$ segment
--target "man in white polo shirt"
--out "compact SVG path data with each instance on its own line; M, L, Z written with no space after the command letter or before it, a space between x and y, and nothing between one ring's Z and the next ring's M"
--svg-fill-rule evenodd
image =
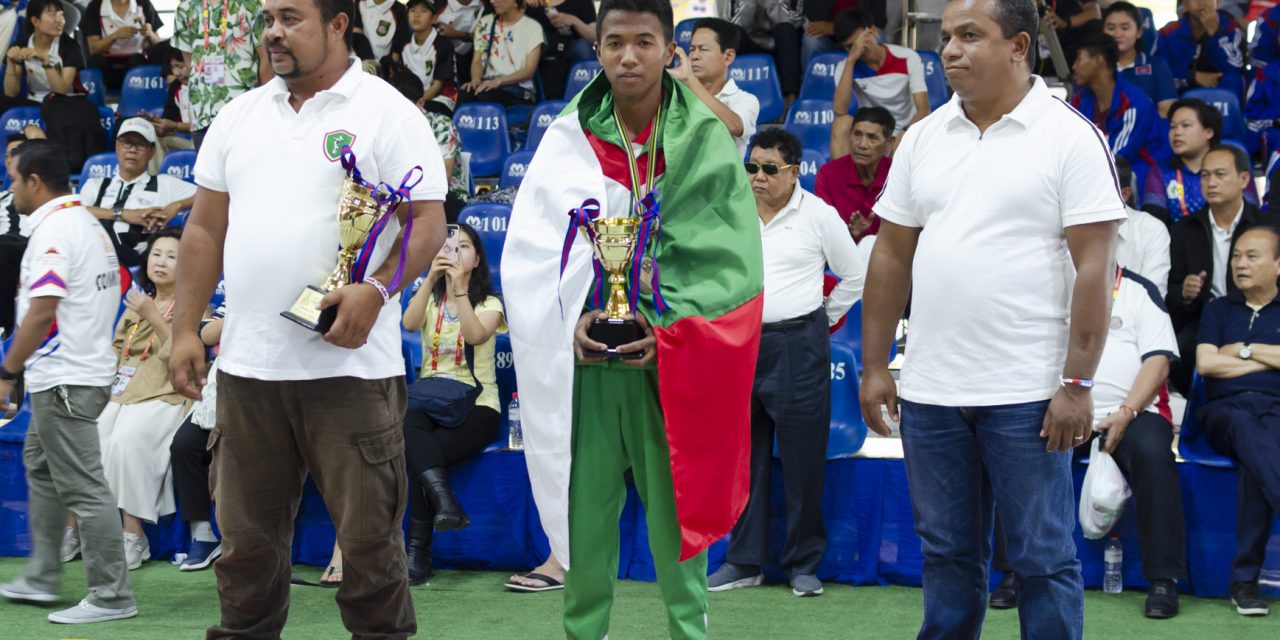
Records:
M157 134L151 122L139 116L124 120L119 126L116 138L117 174L109 178L91 178L80 186L80 196L89 211L100 220L112 238L121 262L128 267L141 266L145 261L144 254L149 234L167 223L182 211L191 209L197 187L176 177L148 173L148 167L156 150Z
M1153 283L1163 298L1167 294L1168 278L1171 266L1170 235L1166 226L1150 214L1133 208L1132 190L1133 170L1125 159L1117 156L1114 160L1118 178L1122 187L1122 195L1125 199L1127 216L1118 229L1116 256L1117 263Z
M417 630L409 591L401 521L407 501L402 425L406 399L400 343L398 291L425 268L443 242L446 181L442 157L427 123L418 109L384 81L364 73L346 37L354 9L350 0L266 0L264 42L276 79L228 103L212 124L196 165L197 199L184 234L175 313L171 372L175 388L195 399L204 374L204 348L195 332L221 271L225 269L227 316L219 355L217 427L210 433L223 555L215 565L222 621L208 631L209 637L278 636L288 613L292 527L306 474L310 471L332 515L346 566L337 598L345 625L354 637L406 638ZM282 317L306 286L322 283L336 263L339 234L336 216L344 170L340 161L343 147L350 147L364 180L409 189L409 198L375 243L366 278L328 293L319 306L337 306L336 319L325 334L309 330Z
M59 551L68 510L78 518L88 594L78 606L48 615L49 621L71 624L98 622L135 617L137 610L126 570L120 516L102 468L97 419L109 399L108 389L116 370L116 356L111 344L114 320L121 294L119 267L108 235L70 192L65 153L55 144L43 140L23 142L15 151L13 188L16 210L28 217L33 230L22 262L19 295L19 328L0 368L0 405L8 400L23 369L32 404L32 419L24 444L23 459L28 487L28 516L32 549L23 577L0 587L0 595L15 601L45 604L58 602L62 570Z
M993 498L1007 527L1010 560L1021 581L1020 611L1023 634L1035 638L1081 638L1083 622L1083 585L1072 535L1076 519L1069 451L1085 440L1093 424L1092 380L1107 334L1117 222L1126 214L1106 141L1087 119L1050 94L1043 80L1029 73L1039 22L1034 0L952 0L943 12L944 67L956 95L947 105L906 132L874 211L882 220L870 265L864 305L864 378L860 392L864 418L875 431L889 435L880 407L898 418L898 391L886 365L895 328L912 291L911 334L901 379L901 430L916 526L923 548L924 618L920 638L980 636L988 584Z
M765 291L762 334L752 396L751 484L748 505L732 530L726 563L708 579L708 589L714 592L762 584L762 566L767 559L772 465L775 436L786 480L787 534L780 565L797 597L821 596L824 588L815 574L827 547L821 506L830 421L830 355L829 328L838 323L861 295L866 266L836 209L797 184L802 142L792 134L777 128L765 130L755 137L747 164L761 225ZM829 265L840 281L828 296L823 297L824 269Z
M675 51L680 63L668 72L694 92L726 126L737 144L741 156L745 157L747 146L755 131L760 108L759 101L755 96L739 87L728 75L729 68L735 58L741 30L728 21L716 18L706 18L695 23L688 55L680 48Z

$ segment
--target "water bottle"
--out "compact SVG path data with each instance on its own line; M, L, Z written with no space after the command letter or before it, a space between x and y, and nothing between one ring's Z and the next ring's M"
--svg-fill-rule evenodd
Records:
M520 406L517 393L513 393L512 399L508 408L508 422L509 426L508 449L513 450L523 450L523 437L520 418Z
M1122 574L1123 552L1121 543L1116 536L1112 536L1105 542L1104 559L1104 570L1103 589L1106 594L1117 594L1123 592L1123 578Z

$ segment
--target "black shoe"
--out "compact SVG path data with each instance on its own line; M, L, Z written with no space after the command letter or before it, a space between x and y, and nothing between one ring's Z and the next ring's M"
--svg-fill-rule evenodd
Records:
M1253 582L1236 582L1231 584L1231 599L1240 615L1249 616L1266 616L1269 612L1269 604L1260 594L1257 581Z
M1154 619L1166 619L1175 617L1179 612L1178 590L1174 581L1166 579L1155 579L1150 585L1144 611L1146 617Z
M427 498L434 513L434 526L436 531L459 530L465 528L470 524L469 518L463 510L448 484L446 472L443 467L434 467L423 472L419 477Z
M1019 597L1017 578L1015 573L1011 571L1005 573L1001 581L990 597L990 607L993 609L1010 609L1017 608Z
M409 540L407 550L408 579L410 586L416 586L427 583L432 573L432 553L431 548L433 533L433 525L431 521L411 519L409 529Z

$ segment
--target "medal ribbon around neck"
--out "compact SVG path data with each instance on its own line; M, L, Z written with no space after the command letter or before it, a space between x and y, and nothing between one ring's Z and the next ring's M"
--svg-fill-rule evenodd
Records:
M655 187L655 179L657 160L656 154L657 144L663 129L663 111L661 101L652 123L649 137L642 154L648 157L647 182L641 183L638 157L631 150L631 138L616 109L612 115L627 158L629 175L631 182L629 215L637 215L641 220L633 256L629 302L633 313L637 312L639 297L639 283L642 277L642 265L646 252L650 253L652 271L650 284L656 310L659 316L670 308L661 293L659 269L656 254L656 242L650 247L651 239L656 238L661 226L659 193ZM599 270L597 265L597 280L599 283ZM596 300L600 298L598 286ZM645 187L649 188L648 192L643 191Z

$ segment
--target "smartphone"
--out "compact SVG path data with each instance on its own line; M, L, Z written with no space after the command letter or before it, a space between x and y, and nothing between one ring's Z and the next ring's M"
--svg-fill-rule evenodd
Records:
M446 238L439 254L455 261L458 259L458 248L460 229L459 225L455 224L448 224L446 227Z

